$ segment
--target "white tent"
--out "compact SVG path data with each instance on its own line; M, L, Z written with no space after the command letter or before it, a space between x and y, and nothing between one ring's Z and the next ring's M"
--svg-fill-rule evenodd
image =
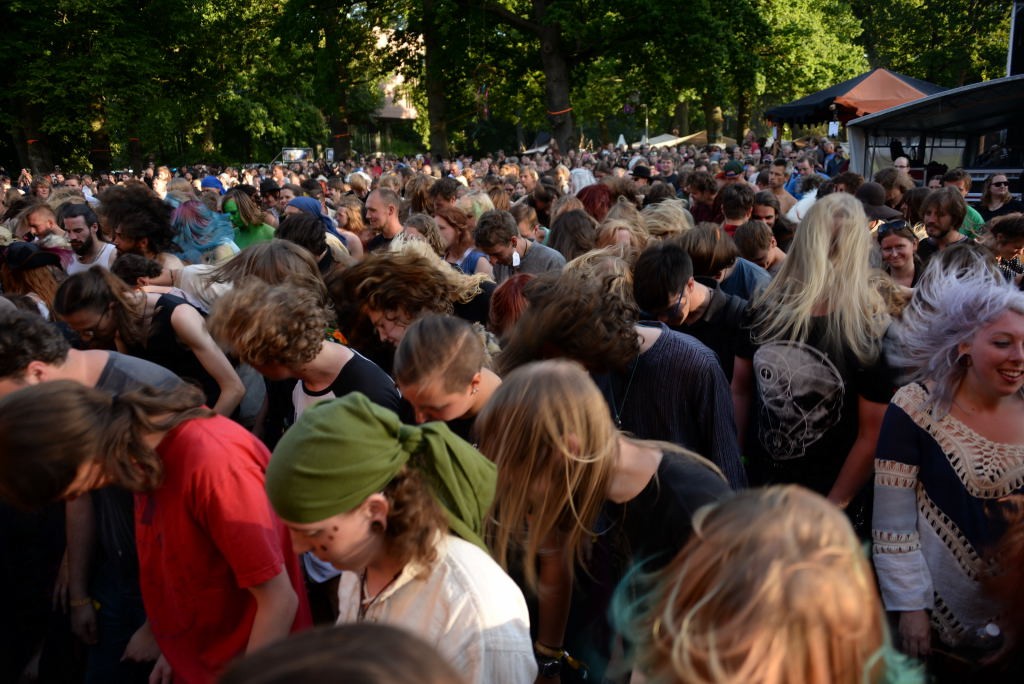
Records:
M686 139L666 133L648 139L646 143L650 149L674 146L682 143ZM639 148L643 144L643 140L638 142L634 143L630 146L634 149ZM622 136L620 136L620 140L624 143Z

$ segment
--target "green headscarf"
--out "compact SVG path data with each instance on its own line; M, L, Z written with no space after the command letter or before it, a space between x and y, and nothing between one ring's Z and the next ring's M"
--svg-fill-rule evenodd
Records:
M436 422L414 427L402 424L395 413L373 403L362 393L351 393L339 399L323 402L305 410L293 427L287 431L275 449L266 473L266 490L276 512L285 520L301 524L314 523L354 509L373 493L380 492L406 464L423 475L435 498L446 511L451 532L487 550L482 540L485 517L494 495L496 480L496 467L473 447L452 433L445 423Z

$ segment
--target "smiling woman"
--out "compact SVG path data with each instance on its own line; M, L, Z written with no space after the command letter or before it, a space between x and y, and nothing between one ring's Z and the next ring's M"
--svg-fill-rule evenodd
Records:
M900 389L887 409L879 438L875 465L874 560L886 609L899 613L899 635L903 650L914 657L932 654L932 667L944 667L962 657L973 663L990 653L978 650L977 634L998 632L1000 609L982 594L980 580L995 568L984 553L1001 532L999 509L1007 496L1024 491L1024 295L1010 287L977 255L974 263L961 263L946 269L939 260L928 269L896 329L898 363L913 370L913 383ZM948 661L940 651L954 653Z

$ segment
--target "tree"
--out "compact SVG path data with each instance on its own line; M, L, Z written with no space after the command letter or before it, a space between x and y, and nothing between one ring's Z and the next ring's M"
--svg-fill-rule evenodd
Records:
M562 153L568 151L573 132L573 108L570 101L571 73L575 65L596 55L601 44L598 38L601 29L600 22L591 20L596 16L600 16L598 2L591 3L581 0L520 0L510 8L491 0L484 0L479 6L502 22L538 40L544 81L544 100L552 130L553 139ZM459 0L460 5L466 9L471 5L467 0Z
M1009 38L1010 17L1013 4L1011 0L890 0L880 3L869 0L850 0L851 8L865 28L861 41L872 67L883 67L937 84L953 87L1004 76Z

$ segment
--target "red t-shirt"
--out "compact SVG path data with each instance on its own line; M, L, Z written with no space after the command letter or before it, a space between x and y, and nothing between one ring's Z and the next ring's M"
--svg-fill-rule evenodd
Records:
M270 455L265 446L239 425L221 416L189 420L168 433L156 449L164 463L164 483L155 491L135 496L136 532L140 569L140 582L145 608L158 644L174 672L175 681L184 684L213 682L227 663L243 652L248 642L256 610L256 602L248 588L262 584L287 569L300 602L292 632L312 624L301 575L287 530L272 510L264 490L265 471Z

